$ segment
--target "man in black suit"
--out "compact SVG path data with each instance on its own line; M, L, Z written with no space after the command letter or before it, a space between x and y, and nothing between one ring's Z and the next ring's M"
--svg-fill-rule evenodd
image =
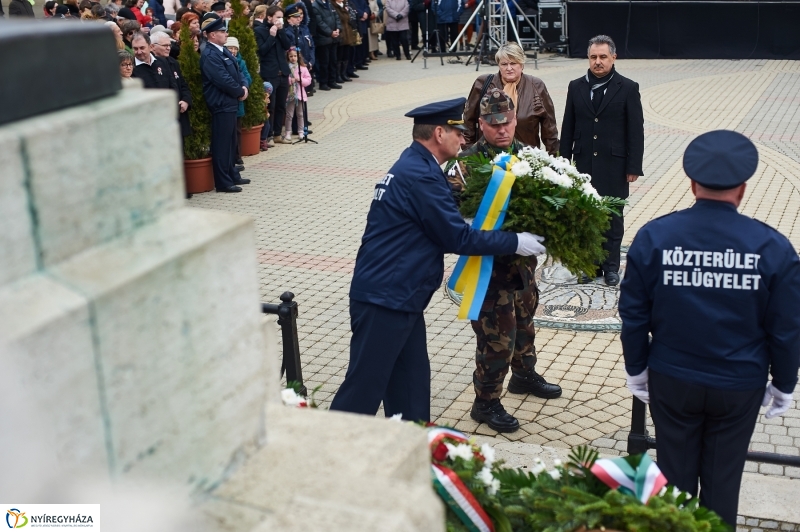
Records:
M570 82L561 132L560 147L560 156L574 160L579 171L592 175L592 184L600 195L627 198L629 194L629 183L636 181L643 173L642 167L644 148L644 122L638 84L616 72L614 65L616 57L616 48L612 38L599 34L588 42L589 69L586 75ZM620 249L624 231L623 216L612 215L610 228L605 235L607 240L603 247L609 254L596 273L597 277L603 275L608 286L616 286L619 282ZM590 282L590 278L584 275L580 282Z
M203 84L203 94L212 116L211 133L211 146L215 185L217 192L242 192L241 187L236 185L251 183L249 179L242 179L235 168L236 152L236 135L238 102L246 99L248 95L247 83L239 69L237 60L224 46L228 36L224 20L215 13L205 13L200 27L207 34L208 44L201 54L200 65Z

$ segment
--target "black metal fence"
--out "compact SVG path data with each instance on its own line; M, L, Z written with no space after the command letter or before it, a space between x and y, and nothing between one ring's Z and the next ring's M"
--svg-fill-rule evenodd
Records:
M647 450L656 448L656 439L650 436L647 431L646 424L646 404L636 397L633 397L631 420L631 429L628 438L627 452L630 454L640 454L646 452ZM800 467L800 456L796 456L773 453L750 451L747 455L747 461L773 464L784 466Z
M278 324L281 328L283 353L281 368L281 377L285 372L287 382L295 381L300 384L299 395L307 396L307 390L303 383L297 327L298 306L294 300L294 293L286 291L280 296L281 304L262 303L262 313L278 315Z

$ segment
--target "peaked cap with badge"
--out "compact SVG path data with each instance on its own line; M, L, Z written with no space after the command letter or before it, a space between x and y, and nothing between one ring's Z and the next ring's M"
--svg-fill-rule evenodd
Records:
M404 115L407 117L414 118L414 124L437 125L448 125L461 130L466 130L464 124L463 115L466 98L461 98L437 102L415 108Z
M212 12L204 14L201 24L201 30L207 33L226 29L226 25L224 20L217 14Z
M481 99L480 106L480 117L486 123L495 125L509 123L516 115L513 102L509 96L503 91L497 88L493 88Z

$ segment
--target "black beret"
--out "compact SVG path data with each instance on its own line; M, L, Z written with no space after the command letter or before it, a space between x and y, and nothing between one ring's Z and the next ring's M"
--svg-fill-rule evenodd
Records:
M210 10L212 12L221 12L225 10L226 8L226 4L223 0L222 2L216 2L211 5Z
M738 132L727 130L718 130L702 134L693 140L686 149L683 159L683 165L685 172L690 178L706 188L721 190L734 188L745 182L755 173L758 163L758 153L754 144L746 137Z
M466 98L462 97L456 99L436 102L423 106L414 109L405 114L405 116L414 118L414 124L441 125L449 125L459 129L466 130L464 126L463 114Z
M124 7L119 9L118 13L118 17L121 17L129 20L133 20L135 21L137 20L135 15L130 8L126 7Z

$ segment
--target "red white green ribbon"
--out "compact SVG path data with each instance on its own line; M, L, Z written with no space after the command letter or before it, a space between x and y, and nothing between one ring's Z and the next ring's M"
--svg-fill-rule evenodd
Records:
M431 471L434 488L451 510L455 513L470 532L494 532L493 523L469 489L453 470L439 464L431 463ZM432 454L442 441L446 439L462 443L469 443L467 436L458 431L444 427L435 427L428 428L428 443Z
M470 532L494 532L493 523L471 492L453 470L437 464L431 464L434 487L442 499L460 519Z
M634 468L624 458L606 459L598 459L590 470L595 476L612 489L617 489L635 496L645 505L651 496L656 494L667 484L667 480L656 464L652 461L648 455L644 453L638 467Z

